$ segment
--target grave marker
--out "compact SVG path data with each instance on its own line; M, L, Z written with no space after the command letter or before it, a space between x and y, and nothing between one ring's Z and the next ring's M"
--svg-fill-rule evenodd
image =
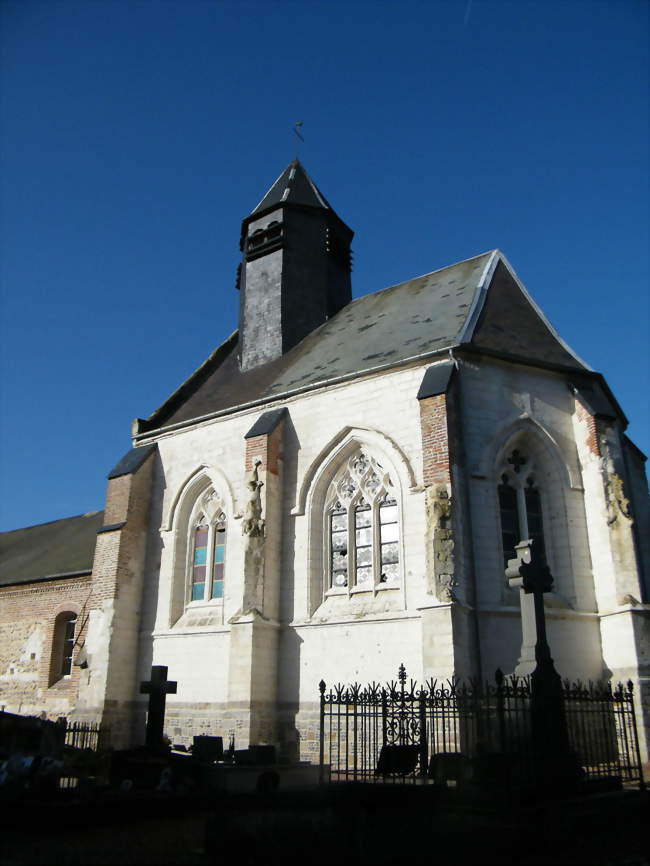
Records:
M544 594L551 591L554 581L547 565L529 538L516 545L517 556L509 562L505 573L511 587L519 588L522 619L522 649L519 663L514 672L519 675L530 674L531 694L531 732L538 777L542 785L559 787L568 782L576 781L580 769L570 750L561 678L555 668L547 638L544 602Z
M166 694L175 694L177 690L177 682L167 680L168 666L152 666L151 673L151 680L141 682L140 693L149 695L149 702L146 729L146 746L153 749L160 749L163 745L163 737L166 699Z

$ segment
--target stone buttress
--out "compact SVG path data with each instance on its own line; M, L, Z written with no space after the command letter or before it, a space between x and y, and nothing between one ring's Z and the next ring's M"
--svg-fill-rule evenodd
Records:
M464 530L468 523L465 487L459 464L459 457L462 446L459 424L458 405L459 376L452 361L435 364L427 370L417 395L420 411L427 534L426 541L426 593L431 599L431 603L421 607L423 667L426 676L446 677L475 675L478 660L475 615L472 602L472 588L459 554L471 549L470 537Z
M239 744L273 743L277 741L277 688L280 627L279 623L282 515L282 448L285 409L265 412L246 435L245 468L247 475L247 500L242 522L244 541L244 575L241 606L231 619L228 683L227 720Z
M604 672L615 683L633 681L641 752L647 756L650 745L650 607L644 575L644 547L650 534L647 506L647 487L643 471L639 472L629 453L631 444L624 435L620 421L598 393L584 387L575 387L576 403L574 424L583 477L594 581L599 615Z
M104 525L98 533L93 566L93 581L87 637L85 643L86 670L82 671L76 717L97 719L110 729L110 741L115 748L130 745L130 733L134 694L137 689L136 677L139 623L141 610L149 503L155 445L132 449L110 474L104 516Z

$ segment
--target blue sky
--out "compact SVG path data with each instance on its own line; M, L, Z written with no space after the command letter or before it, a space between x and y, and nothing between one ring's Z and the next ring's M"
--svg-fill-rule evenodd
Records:
M292 123L304 120L300 158L340 215L355 230L353 286L356 297L499 246L567 343L608 379L630 421L629 434L646 453L650 450L648 403L648 10L647 2L447 0L423 2L191 2L1 2L1 170L2 410L0 528L9 529L102 508L107 474L130 445L130 419L149 415L236 326L238 296L234 285L240 222L295 154Z

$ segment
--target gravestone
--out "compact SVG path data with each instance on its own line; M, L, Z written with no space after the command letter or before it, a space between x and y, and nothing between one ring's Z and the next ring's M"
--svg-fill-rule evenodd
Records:
M420 757L420 749L419 745L402 744L395 744L391 745L382 745L375 773L377 775L407 775L414 772Z
M192 756L195 760L210 762L219 761L223 760L224 751L223 748L223 740L221 736L198 735L193 737Z

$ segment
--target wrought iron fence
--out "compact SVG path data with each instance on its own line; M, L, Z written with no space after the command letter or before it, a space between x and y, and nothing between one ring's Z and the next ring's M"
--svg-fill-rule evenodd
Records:
M89 776L104 775L106 771L107 749L110 744L110 729L97 722L79 721L69 724L65 718L61 718L60 723L65 726L63 761L63 769L57 786L62 790L74 789L78 787L81 779Z
M109 742L109 730L101 725L97 722L79 722L81 721L66 725L64 746L79 749L97 751L108 747Z
M534 783L535 773L531 725L531 681L527 678L505 677L497 670L494 683L431 679L421 686L407 676L403 664L395 681L382 685L377 683L327 686L320 682L320 766L329 765L332 780L381 781L418 784L437 782L461 784L469 780L507 786ZM589 779L619 777L623 782L643 785L631 681L626 685L565 683L562 688L568 738L579 776Z

